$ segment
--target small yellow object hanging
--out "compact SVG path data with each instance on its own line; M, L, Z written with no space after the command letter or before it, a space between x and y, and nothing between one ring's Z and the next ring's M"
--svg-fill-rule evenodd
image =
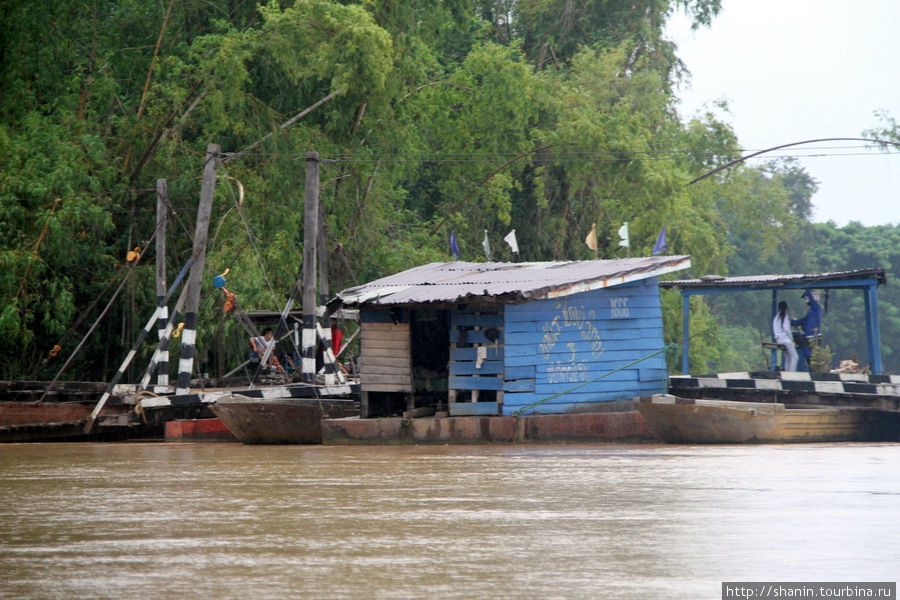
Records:
M184 322L180 322L177 327L173 334L172 333L173 338L179 338L181 335L183 329L184 329L185 324Z
M135 247L133 250L128 252L127 257L127 262L133 262L139 259L141 255L140 252L140 247Z
M49 353L50 357L56 357L59 353L61 349L61 346L57 344L53 346Z

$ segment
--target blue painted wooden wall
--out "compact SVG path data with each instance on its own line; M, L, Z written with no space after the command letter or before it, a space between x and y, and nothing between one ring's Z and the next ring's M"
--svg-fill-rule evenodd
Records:
M663 347L663 327L657 277L560 298L506 306L504 313L504 353L503 414L508 415L527 405L607 373ZM543 413L562 413L583 408L584 404L666 392L667 372L664 353L654 357L542 404L533 411Z

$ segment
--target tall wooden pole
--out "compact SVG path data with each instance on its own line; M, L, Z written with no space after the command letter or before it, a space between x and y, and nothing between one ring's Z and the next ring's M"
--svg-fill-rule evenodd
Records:
M192 265L186 290L185 325L182 335L181 355L176 388L176 395L188 394L190 390L190 381L195 354L196 333L202 278L205 266L205 255L216 177L216 164L219 154L219 146L215 144L208 144L194 237L194 250L197 256Z
M326 231L323 206L320 197L319 202L319 223L317 243L318 254L317 258L319 265L319 296L321 305L326 305L330 299L329 295L328 262ZM336 360L330 352L332 348L332 338L330 325L327 321L323 327L317 329L325 348L324 357L324 381L327 386L335 384Z
M311 152L306 154L305 210L304 219L304 249L302 305L303 311L303 327L301 343L302 365L302 377L305 382L313 383L315 378L316 348L316 290L318 219L319 193L319 153Z
M319 223L317 239L317 257L319 273L319 278L318 285L320 304L324 306L330 301L329 292L328 262L326 230L323 206L320 198L318 206L318 219Z
M157 182L157 219L158 229L156 241L156 280L157 302L159 313L157 325L159 345L159 358L157 380L159 386L169 386L169 366L168 339L166 332L168 317L168 309L165 302L166 290L166 231L167 209L167 184L165 179L159 178Z

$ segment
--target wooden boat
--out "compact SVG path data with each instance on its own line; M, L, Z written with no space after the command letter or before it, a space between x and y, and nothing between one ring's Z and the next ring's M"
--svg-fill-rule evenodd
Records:
M787 408L784 404L703 399L682 398L666 394L661 394L639 400L635 405L656 435L668 443L795 443L861 441L895 441L900 438L900 413L865 408L837 407Z
M210 410L221 419L238 440L246 444L322 444L322 430L321 423L323 418L339 418L358 413L358 403L351 399L317 398L257 398L236 394L229 394L209 404Z
M65 441L116 439L145 432L140 423L132 417L133 405L117 394L100 414L97 430L90 436L82 430L106 385L101 382L59 382L49 391L49 381L0 381L0 442Z

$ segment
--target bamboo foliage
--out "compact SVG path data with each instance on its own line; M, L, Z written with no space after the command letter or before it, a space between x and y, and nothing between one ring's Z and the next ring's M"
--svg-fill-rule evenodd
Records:
M169 270L181 268L190 252L204 151L209 142L222 147L200 311L198 353L224 343L229 364L243 355L244 333L222 310L222 300L210 278L230 268L229 288L246 308L280 309L303 266L303 154L314 150L322 156L320 189L333 291L424 262L449 259L447 237L456 230L462 260L482 260L481 241L487 229L500 259L512 259L499 239L516 227L523 260L590 258L582 240L593 222L598 224L601 257L617 257L615 230L629 220L633 254L648 254L663 223L669 226L671 252L691 254L699 271L724 271L741 235L758 225L765 248L776 248L797 229L784 178L746 167L687 188L686 182L736 155L738 145L727 123L707 114L684 122L674 109L679 68L674 47L662 37L665 18L675 8L685 8L703 25L718 11L719 0L572 2L416 0L394 2L272 1L259 7L237 0L148 3L137 0L63 0L40 6L12 6L0 14L5 32L0 82L0 336L0 378L46 377L54 365L46 353L59 342L65 355L86 331L82 314L94 313L124 270L126 253L150 237L155 225L155 180L166 178L170 197ZM152 259L144 259L105 325L97 329L66 377L106 380L155 304Z

